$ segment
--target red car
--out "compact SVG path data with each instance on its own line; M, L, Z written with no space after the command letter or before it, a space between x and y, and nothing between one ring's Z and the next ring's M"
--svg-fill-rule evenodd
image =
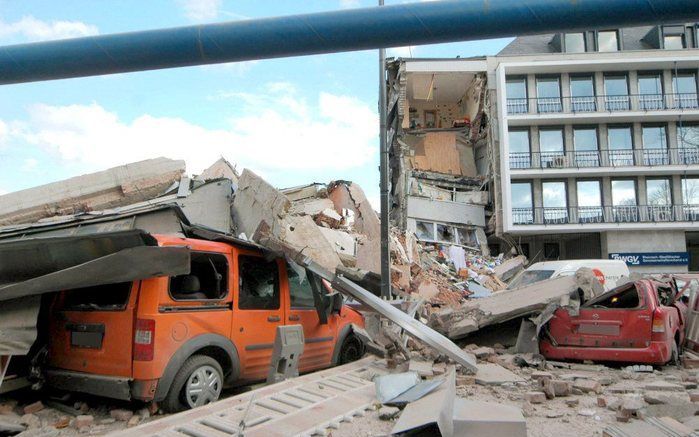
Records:
M626 362L659 365L678 362L680 347L684 342L687 305L672 276L660 279L644 279L622 285L583 304L578 315L572 315L564 308L558 309L543 331L539 350L546 358L559 360L564 359Z

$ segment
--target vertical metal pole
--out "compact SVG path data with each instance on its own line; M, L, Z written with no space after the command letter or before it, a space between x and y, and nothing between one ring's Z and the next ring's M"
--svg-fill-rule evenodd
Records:
M386 62L386 52L384 48L379 49L379 105L380 127L380 208L381 230L381 296L387 298L391 296L390 262L389 231L390 226L389 219L389 154L387 140L387 107L386 70L385 66ZM379 6L384 6L384 0L379 0Z

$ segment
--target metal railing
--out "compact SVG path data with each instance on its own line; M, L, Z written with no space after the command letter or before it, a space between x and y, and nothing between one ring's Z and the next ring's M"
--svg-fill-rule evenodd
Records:
M509 154L510 169L546 169L579 168L616 167L641 166L686 165L699 165L699 148L690 148L640 149L576 151L513 152Z
M645 94L623 95L601 95L597 96L526 98L507 99L507 110L509 115L564 113L568 114L600 112L641 111L686 110L694 110L699 109L699 95L695 93L680 93L676 94Z
M690 222L699 221L699 205L627 205L622 206L565 207L512 208L513 224L518 225L578 224L625 223L683 222Z

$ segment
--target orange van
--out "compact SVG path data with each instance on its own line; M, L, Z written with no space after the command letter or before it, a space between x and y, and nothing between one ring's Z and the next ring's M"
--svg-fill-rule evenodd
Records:
M235 244L157 235L160 246L188 246L191 252L191 271L188 275L165 277L65 291L58 294L51 307L47 364L45 371L46 382L50 387L125 400L157 401L164 410L171 412L204 405L218 399L224 387L265 379L268 374L277 327L286 324L303 325L305 348L299 362L299 372L307 372L358 359L364 352L364 346L358 336L353 334L353 325L363 329L363 316L334 298L326 313L316 310L313 288L301 268L294 268L282 259L267 259L259 250Z

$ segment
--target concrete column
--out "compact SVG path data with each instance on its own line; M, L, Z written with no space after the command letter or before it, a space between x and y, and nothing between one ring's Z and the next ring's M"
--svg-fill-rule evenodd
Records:
M644 160L643 157L643 146L642 131L642 127L640 123L633 123L633 127L632 131L633 139L634 154L635 160L636 165L643 165Z
M599 111L604 111L605 107L605 100L602 96L606 93L604 85L604 76L602 72L595 72L593 76L594 85L597 98L596 97L597 109Z
M638 72L636 71L630 71L628 74L629 89L629 93L632 95L638 95L639 93L638 78Z
M676 205L680 205L684 204L685 200L684 198L684 194L682 190L682 175L675 174L677 175L672 175L671 180L672 186L671 186L673 202Z
M537 224L543 223L543 214L541 209L539 209L543 207L543 195L541 181L540 179L536 179L532 181L533 189L533 195L534 217L534 222Z
M533 74L527 74L527 95L529 99L528 109L530 114L535 114L537 105L533 99L537 97L536 88L536 76Z
M668 145L670 160L670 164L680 164L681 161L680 156L680 152L678 149L679 145L677 139L678 126L676 122L672 121L667 123L666 131L668 139Z
M567 195L568 207L569 219L571 223L577 223L579 219L579 214L577 210L577 191L576 178L572 177L566 180Z
M647 199L646 184L646 176L637 176L637 199L638 205L648 205Z
M602 192L602 199L603 211L605 222L611 222L613 218L612 209L612 200L611 179L608 175L602 178L601 188Z
M663 90L666 95L674 93L673 85L672 81L674 73L672 69L667 69L662 72L662 76ZM666 103L672 101L672 98L666 98Z
M608 137L608 128L606 124L599 124L598 127L598 146L600 153L600 166L605 167L610 165L609 155L608 152L609 148Z

